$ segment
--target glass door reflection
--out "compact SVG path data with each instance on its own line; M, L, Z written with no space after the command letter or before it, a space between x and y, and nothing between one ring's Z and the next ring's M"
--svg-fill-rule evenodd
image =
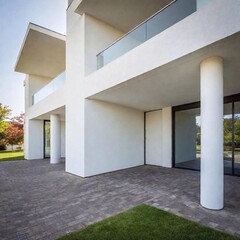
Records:
M233 168L235 176L236 175L240 175L240 102L235 102L234 105L234 170Z
M48 120L44 121L44 158L50 158L50 121L46 121Z
M200 170L201 146L201 127L200 108L193 108L195 109L190 109L178 111L175 114L175 167L184 168L189 169Z
M227 174L232 174L233 160L233 153L232 142L233 138L232 117L232 103L227 103L229 104L224 104L224 123L223 121L224 127L224 173Z

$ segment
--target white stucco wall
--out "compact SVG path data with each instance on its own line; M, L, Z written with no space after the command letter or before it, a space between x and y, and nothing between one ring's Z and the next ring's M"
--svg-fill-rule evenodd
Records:
M84 153L84 138L85 134L84 127L85 122L84 117L84 102L79 99L80 98L75 98L77 105L73 103L66 106L66 159L65 168L67 172L83 177L85 176L84 170L85 166Z
M66 86L60 89L53 94L29 109L32 95L51 80L35 76L26 79L26 90L27 94L26 101L27 117L32 119L65 105L66 105L66 170L71 173L82 176L100 173L110 169L104 157L105 152L96 146L105 129L109 129L105 125L114 126L117 122L113 123L105 115L114 117L118 116L121 125L117 125L121 131L125 127L129 131L133 123L131 119L135 119L139 124L133 127L140 128L140 117L136 117L142 112L131 109L105 103L85 101L85 98L154 69L167 64L172 61L232 34L239 30L239 2L232 0L211 0L207 5L205 0L198 0L198 11L119 58L96 72L97 63L96 54L120 37L123 33L105 23L85 14L81 16L74 11L81 0L75 0L67 10L67 45L66 62L67 66L66 73L67 78ZM161 128L162 138L160 142L162 143L159 166L171 167L171 109L162 109L162 124ZM43 134L39 127L39 123L27 120L26 126L32 134L26 133L26 151L28 158L40 158L42 153L41 141ZM119 158L114 158L112 170L128 167L140 163L136 160L137 153L133 149L128 152L121 152L108 140L112 149L107 149L111 157L117 154L127 160L127 155L134 156L131 164L126 161L119 163ZM92 168L91 164L98 161L103 163L99 170ZM93 146L99 153L99 158L95 159L90 150ZM98 121L106 124L100 128L94 126ZM93 120L90 116L98 113L98 118ZM136 137L132 133L131 138L140 140L140 136ZM28 150L33 143L32 154ZM117 134L112 133L115 142ZM120 138L125 139L126 135L122 134ZM171 39L177 39L173 45ZM123 124L129 118L128 125ZM202 34L204 25L204 39ZM192 42L192 35L196 40ZM30 142L34 136L34 143ZM94 136L92 127L96 133ZM64 155L64 147L61 154ZM35 151L37 144L39 148ZM220 24L222 28L217 28ZM112 131L117 131L118 127ZM139 142L135 143L139 147Z
M43 157L43 121L41 120L31 120L25 119L24 132L25 130L24 141L24 150L25 158L29 160L38 159L42 159Z
M143 165L144 161L144 113L140 111L112 104L90 100L86 100L85 107L85 176L89 176L106 172L113 171L136 166Z
M82 16L74 12L74 9L75 1L71 5L67 11L67 25L66 32L67 30L66 39L66 80L67 86L71 87L72 86L78 87L79 80L84 76L84 46L85 42L84 35L84 30L85 20L84 15ZM70 91L72 90L71 88Z
M78 14L73 11L76 9L76 0L70 6L67 12L67 21L66 64L66 85L67 89L66 96L66 142L66 159L65 168L67 172L80 176L84 177L84 100L82 96L82 81L84 77L84 43L85 45L84 33L85 17Z
M99 53L106 48L123 35L124 35L124 33L101 21L97 19L86 14L84 15L85 21L85 75L88 75L93 72L97 70L97 54Z
M66 159L65 168L67 172L80 176L84 177L84 100L82 96L83 87L82 82L84 75L84 17L74 12L76 8L75 0L70 6L67 11L67 20L66 53L66 122Z
M168 107L161 110L155 111L150 112L146 113L146 164L155 165L165 167L172 167L172 124L171 111L171 107Z
M51 81L51 79L49 78L39 76L31 75L26 75L25 82L25 110L26 110L33 105L32 96L37 92Z
M44 114L49 114L50 112L65 106L66 105L66 101L67 95L65 86L63 86L61 87L53 93L48 96L27 110L27 116L31 119L37 118L38 117Z
M96 159L92 156L89 149L89 145L97 143L90 143L86 146L86 138L89 133L89 138L94 136L91 130L92 124L87 122L86 115L91 113L91 108L85 106L85 99L84 95L85 87L85 75L95 71L97 67L97 60L96 55L113 41L114 41L123 34L122 33L106 24L90 16L83 14L82 16L74 12L77 3L74 1L67 10L67 27L66 60L66 75L67 79L66 84L66 156L66 170L67 172L81 176L100 173L105 171L107 165L102 158ZM112 166L112 170L120 169L121 166L126 168L135 164L133 163L122 164L117 163L118 160L112 160L117 162ZM91 152L99 151L99 156L103 153L99 146L94 145ZM95 161L103 161L102 169L96 169ZM101 114L97 122L104 118ZM97 134L102 137L100 132ZM89 165L85 166L88 161ZM94 138L96 141L97 137Z

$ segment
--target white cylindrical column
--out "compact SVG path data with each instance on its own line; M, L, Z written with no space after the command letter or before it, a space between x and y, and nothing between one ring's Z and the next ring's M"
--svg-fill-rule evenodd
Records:
M55 164L60 163L61 157L61 125L60 118L58 115L54 115L54 114L50 116L50 141L51 151L50 162L51 164Z
M203 61L200 66L201 78L201 195L201 205L209 209L218 210L223 208L224 204L224 178L223 155L223 59L219 57L212 57Z

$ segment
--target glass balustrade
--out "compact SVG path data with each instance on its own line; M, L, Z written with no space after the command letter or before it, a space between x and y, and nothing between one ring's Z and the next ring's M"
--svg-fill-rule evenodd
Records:
M97 55L97 65L98 69L99 69L131 50L170 27L196 11L196 0L176 0L171 2L171 3L141 24L125 35L109 47Z
M64 85L66 77L66 72L64 71L55 78L49 83L41 89L36 93L33 96L33 104L35 104L37 103L48 96L54 92L62 86Z

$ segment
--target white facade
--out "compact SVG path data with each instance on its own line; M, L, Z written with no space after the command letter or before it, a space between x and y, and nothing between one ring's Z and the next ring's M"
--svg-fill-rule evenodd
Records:
M44 120L51 120L51 163L58 163L61 157L65 157L66 172L85 177L117 170L148 164L172 168L173 150L180 147L182 158L186 155L196 155L196 149L192 140L180 146L174 146L172 122L172 107L180 105L205 100L205 104L201 110L206 123L211 120L218 127L222 116L223 102L212 102L212 96L221 97L240 93L239 77L240 73L240 44L240 2L235 0L179 0L175 1L143 0L140 5L138 1L103 0L97 5L91 0L74 0L69 2L67 13L67 33L66 37L30 23L16 66L16 71L26 73L25 87L26 113L25 136L25 158L30 160L44 158ZM201 202L203 206L213 209L223 208L223 169L220 165L215 177L211 176L215 164L219 164L221 156L222 134L213 129L210 125L206 124L202 133L203 155L212 143L207 133L216 134L217 142L212 151L211 159L204 160L202 164L206 164L208 170L201 173ZM220 78L211 73L216 65L205 65L203 60L218 57L223 59L222 89L217 89L213 86L220 86ZM65 81L56 85L53 90L48 91L56 77L66 70ZM44 98L34 103L34 97L40 90L45 92ZM195 139L195 126L191 126L188 139ZM126 36L124 35L147 19L150 21L148 25L144 23ZM182 17L176 22L170 23L172 15ZM151 37L143 36L145 25ZM216 187L216 193L209 198L210 190ZM210 114L211 108L216 109L216 115ZM164 7L154 18L149 18ZM163 31L158 29L163 23ZM151 34L157 29L160 33ZM152 19L159 21L156 25ZM184 120L183 124L190 124Z

